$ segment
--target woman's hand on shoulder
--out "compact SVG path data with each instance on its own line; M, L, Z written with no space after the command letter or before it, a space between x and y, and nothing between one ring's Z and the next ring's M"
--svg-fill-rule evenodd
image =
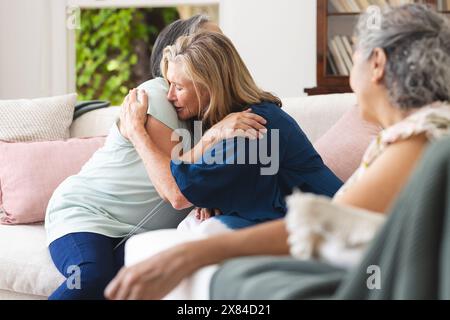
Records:
M146 132L145 126L148 118L147 112L148 108L148 97L144 90L132 89L129 93L125 98L121 108L120 119L120 130L123 136L128 139L132 141L135 134L144 133ZM139 99L137 98L139 93Z
M216 124L205 133L208 139L210 139L216 142L236 137L245 137L251 139L255 139L262 138L267 131L266 127L267 121L262 117L252 112L251 108L241 112L232 113Z

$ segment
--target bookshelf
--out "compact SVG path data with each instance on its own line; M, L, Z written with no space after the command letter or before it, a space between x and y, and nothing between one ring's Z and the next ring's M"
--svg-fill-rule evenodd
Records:
M360 14L370 5L399 5L412 2L428 3L437 7L439 11L450 15L450 0L317 0L317 63L316 67L317 79L317 87L304 90L309 95L313 95L351 92L349 81L349 75L352 64L352 34Z

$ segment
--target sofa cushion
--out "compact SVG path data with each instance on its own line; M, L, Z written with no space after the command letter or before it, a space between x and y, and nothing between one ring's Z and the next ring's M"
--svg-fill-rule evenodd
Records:
M282 99L283 105L283 110L296 120L312 142L316 141L340 119L344 113L348 111L356 102L356 98L354 94L332 94L334 95L311 96L288 98ZM71 127L71 137L90 137L103 135L107 135L110 128L114 121L119 117L120 107L114 106L92 111L84 114L74 121Z
M91 111L82 115L74 121L71 127L70 132L70 137L79 137L79 138L100 136L107 135L111 127L118 118L120 113L120 107L114 106Z
M328 167L343 181L347 181L350 176L354 173L360 164L363 156L370 143L376 136L380 132L381 128L362 119L362 118L357 106L353 106L314 144L314 146Z
M290 98L286 98L282 100L283 104L283 110L296 120L310 140L313 143L319 139L323 135L341 118L343 114L349 110L352 106L356 104L356 96L353 94L332 94L328 95L323 95L302 97Z
M333 95L311 96L288 98L282 99L283 105L283 110L291 116L298 122L302 129L313 143L329 130L356 102L356 98L354 94L331 94ZM118 119L120 112L120 107L115 106L92 111L82 115L71 124L70 137L90 137L103 135L107 135L110 128L114 121Z
M68 139L70 133L69 129L71 125L77 96L76 94L65 95L45 98L31 99L7 100L0 100L0 140L11 142L19 142Z
M51 260L48 249L45 244L45 231L43 225L24 225L14 226L0 225L0 290L6 290L26 294L41 296L48 296L64 281L64 277L58 271Z
M52 194L59 184L68 177L79 172L81 168L98 148L104 144L105 137L99 137L88 139L72 139L65 141L58 141L23 143L8 143L0 142L0 211L4 212L0 220L1 224L17 224L38 222L44 220L46 207Z

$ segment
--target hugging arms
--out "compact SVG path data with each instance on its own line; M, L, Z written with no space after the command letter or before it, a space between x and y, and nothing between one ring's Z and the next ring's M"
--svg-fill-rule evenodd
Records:
M174 154L173 151L180 142L179 138L174 131L151 116L147 114L149 97L144 90L133 89L126 98L121 110L120 125L122 134L132 142L143 161L148 174L160 196L178 210L188 208L193 206L181 192L170 170L170 161L174 160L189 163L194 163L200 159L206 151L221 141L227 139L232 138L240 134L251 139L260 138L265 129L264 125L267 121L259 115L252 113L250 108L241 112L231 113L208 130L195 145L192 149L182 154ZM172 160L172 156L177 157Z

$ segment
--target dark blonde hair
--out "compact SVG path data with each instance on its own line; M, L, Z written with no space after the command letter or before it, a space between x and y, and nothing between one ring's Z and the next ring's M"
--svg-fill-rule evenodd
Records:
M182 62L186 75L193 83L198 96L198 87L206 89L210 97L209 106L199 116L203 121L205 128L209 128L223 119L230 113L242 111L252 105L264 102L270 102L282 107L281 99L258 88L249 71L231 41L224 34L212 32L201 32L190 36L180 37L173 46L167 47L164 51L161 63L161 69L163 76L167 79L167 71L169 62Z
M204 15L196 15L186 20L180 19L175 21L169 25L164 28L158 36L154 44L150 60L150 67L153 78L158 77L162 77L161 71L160 67L164 48L175 43L178 38L182 36L192 35L200 30L204 24L210 22L209 18Z

